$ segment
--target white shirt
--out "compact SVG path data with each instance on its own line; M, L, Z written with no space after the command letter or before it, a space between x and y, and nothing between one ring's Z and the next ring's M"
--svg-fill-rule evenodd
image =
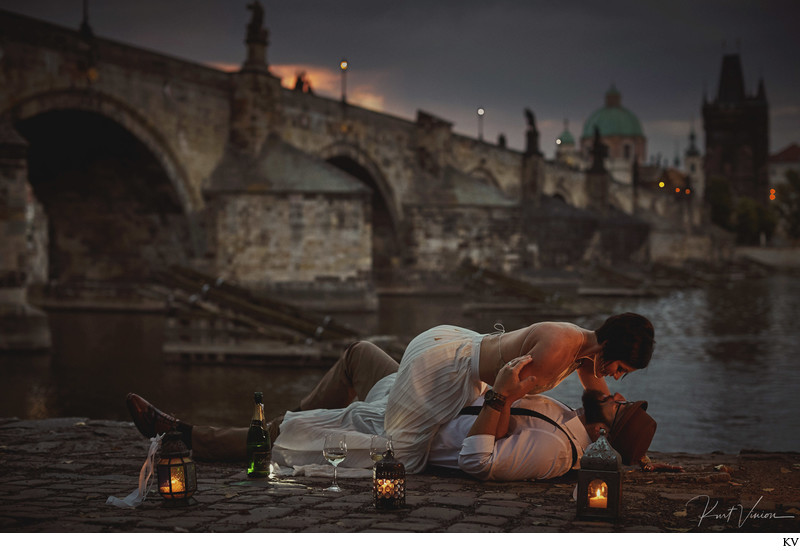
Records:
M493 435L478 435L466 437L476 419L476 415L461 415L442 426L432 442L428 463L433 465L460 469L483 480L517 480L553 478L568 473L573 466L572 447L565 433L546 421L535 417L523 416L512 416L509 429L510 435L496 441ZM547 396L537 395L524 397L516 402L512 406L530 409L546 415L561 426L575 444L579 459L591 440L576 411ZM480 405L484 402L481 396L472 405Z

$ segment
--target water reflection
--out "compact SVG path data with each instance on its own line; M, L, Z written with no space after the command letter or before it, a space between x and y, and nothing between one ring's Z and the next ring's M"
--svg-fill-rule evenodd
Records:
M704 292L705 308L699 311L701 324L699 333L708 337L706 341L707 354L714 359L722 361L738 360L731 365L740 365L753 362L762 357L768 344L767 339L769 332L773 330L771 322L771 312L775 297L770 292L770 280L752 280L739 282L721 287L713 287Z
M656 299L606 299L583 303L583 314L568 320L594 330L609 314L636 310L652 320L656 329L656 346L651 366L609 386L631 399L646 399L659 425L652 448L656 450L698 452L719 451L736 452L746 447L781 451L800 450L800 410L795 397L800 388L800 344L793 320L800 309L800 282L786 276L756 281L743 281L719 288L680 290ZM322 369L168 365L162 354L165 318L152 314L75 313L53 312L50 317L55 351L52 356L0 356L4 384L0 390L0 417L38 418L68 416L128 420L123 397L133 390L175 414L194 423L240 425L249 421L253 390L265 392L267 414L271 416L293 407L320 377ZM540 320L527 312L498 312L466 313L457 297L418 298L386 297L375 316L359 315L341 319L367 332L401 335L406 339L439 323L461 324L481 332L492 332L495 323L503 323L508 331ZM575 375L549 393L575 407L580 404L581 387Z
M723 287L705 290L695 289L677 292L655 300L615 301L608 304L609 311L632 310L649 317L655 325L657 342L651 365L644 372L632 374L623 381L610 383L609 387L632 399L647 399L650 405L649 411L660 424L653 443L653 449L705 452L715 450L734 452L747 448L785 451L800 449L800 407L794 397L800 389L800 369L796 359L800 353L800 344L789 314L800 309L800 282L788 277L774 277L758 281L742 281ZM562 385L553 392L571 403L579 398L580 390Z

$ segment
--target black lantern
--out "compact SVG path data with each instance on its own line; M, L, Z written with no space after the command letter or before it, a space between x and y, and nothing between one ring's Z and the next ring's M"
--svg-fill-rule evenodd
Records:
M375 508L381 510L387 510L396 509L405 506L405 470L403 464L395 459L390 447L383 455L382 459L375 463L373 469L373 495Z
M605 436L605 430L601 429L600 437L587 448L580 462L580 470L578 475L577 496L577 514L578 518L590 520L606 520L613 521L619 518L621 501L621 457L609 443Z
M165 435L162 443L160 455L157 465L157 473L159 492L164 499L167 506L184 506L190 504L190 498L197 488L195 462L190 458L191 453L181 439L181 433L173 431Z

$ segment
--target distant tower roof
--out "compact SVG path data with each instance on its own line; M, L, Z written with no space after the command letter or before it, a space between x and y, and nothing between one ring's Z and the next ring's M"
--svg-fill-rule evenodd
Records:
M793 143L770 157L770 162L777 163L781 163L800 162L800 145Z
M743 73L739 54L728 54L724 56L719 82L717 97L717 101L721 103L739 103L745 99L745 89Z
M584 125L581 138L590 138L594 137L594 128L598 128L601 136L644 136L639 120L633 113L621 105L621 94L613 84L606 94L604 107L597 110L589 116Z
M560 135L556 138L556 144L561 146L566 145L575 145L575 140L572 134L568 129L568 121L566 118L564 121L564 129Z

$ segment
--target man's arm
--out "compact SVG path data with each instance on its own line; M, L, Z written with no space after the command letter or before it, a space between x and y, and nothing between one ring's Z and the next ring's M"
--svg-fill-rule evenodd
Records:
M506 438L496 441L489 435L476 435L465 439L458 456L459 468L466 473L483 480L531 480L548 479L566 474L571 468L572 459L571 448L564 438L548 429L538 429L532 428L516 432Z
M536 377L532 376L520 379L520 371L532 361L528 355L510 361L501 368L496 377L493 390L504 397L505 401L501 408L496 409L485 404L475 421L467 436L472 436L480 434L492 436L497 439L505 437L508 431L511 404L528 393L536 385Z
M481 434L484 435L489 435L498 439L503 437L497 435L501 418L504 415L502 411L486 406L484 406L478 415L467 436L467 437ZM510 405L504 406L504 410L507 410L510 414ZM507 412L506 416L506 429L507 431L508 419L509 416Z

